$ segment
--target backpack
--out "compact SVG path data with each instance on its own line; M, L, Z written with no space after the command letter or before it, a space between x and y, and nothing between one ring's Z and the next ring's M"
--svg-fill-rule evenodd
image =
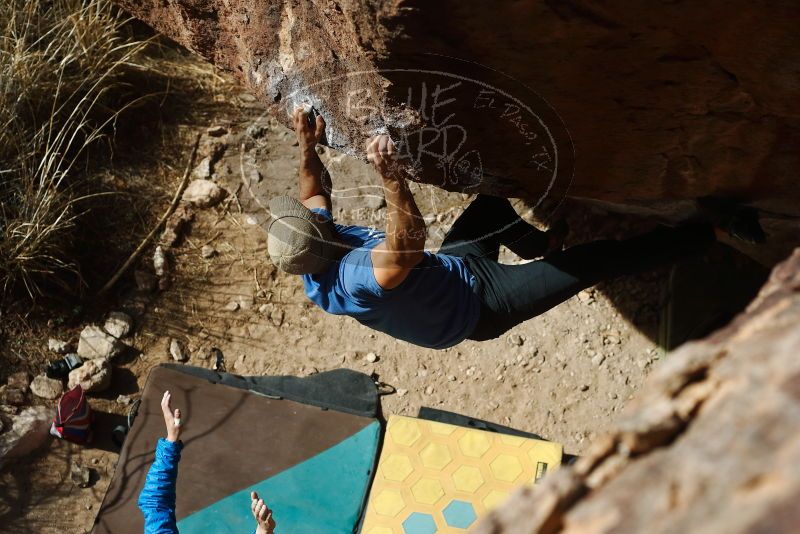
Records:
M83 390L79 384L61 396L57 406L57 411L50 429L51 435L79 444L85 444L89 442L92 436L91 427L94 417Z

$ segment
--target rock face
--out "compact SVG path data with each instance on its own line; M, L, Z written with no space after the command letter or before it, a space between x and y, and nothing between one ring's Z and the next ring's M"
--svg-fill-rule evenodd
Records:
M573 466L552 474L532 490L518 493L474 530L477 534L575 532L795 532L800 520L800 471L794 467L800 459L800 329L800 249L789 259L775 268L770 280L750 307L728 326L703 341L690 344L671 354L654 372L612 431Z
M800 78L796 69L800 56L800 13L792 3L776 5L765 0L691 3L605 2L479 2L403 0L363 0L256 2L248 0L116 0L123 8L235 76L268 107L270 114L289 126L288 112L297 104L312 106L326 118L325 144L363 158L365 137L387 131L401 144L402 161L416 178L451 190L478 191L523 198L545 216L565 194L652 213L677 213L689 208L689 199L712 194L739 198L778 213L800 215L800 181L796 180L800 139Z

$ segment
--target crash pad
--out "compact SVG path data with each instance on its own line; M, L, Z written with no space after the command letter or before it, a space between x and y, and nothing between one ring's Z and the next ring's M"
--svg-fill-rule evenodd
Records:
M117 468L95 523L94 533L141 534L144 519L135 504L153 458L157 439L164 436L164 424L159 402L164 390L172 391L173 406L182 408L185 427L182 437L184 447L178 473L176 515L181 534L251 532L255 524L251 516L249 491L255 490L270 504L279 527L278 532L305 533L352 533L357 529L374 464L380 435L380 423L373 418L278 397L244 387L250 382L234 375L226 377L204 370L195 372L162 366L152 370L145 385L138 414L121 451ZM293 387L294 399L302 398L302 388ZM310 391L319 398L318 379Z
M370 492L362 530L362 534L424 534L465 532L483 515L503 501L515 487L533 483L562 464L562 446L558 443L402 416L390 416L378 465Z

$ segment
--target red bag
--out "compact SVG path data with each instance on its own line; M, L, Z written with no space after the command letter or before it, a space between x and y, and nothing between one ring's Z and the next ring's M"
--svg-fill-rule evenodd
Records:
M91 440L92 434L90 427L94 417L84 392L79 384L62 396L58 403L57 410L50 431L51 435L79 444L86 444Z

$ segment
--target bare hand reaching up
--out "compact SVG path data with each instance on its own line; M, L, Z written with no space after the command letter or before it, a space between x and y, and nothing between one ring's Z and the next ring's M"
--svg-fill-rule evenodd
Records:
M171 395L169 391L166 390L162 398L161 405L167 431L167 441L176 442L179 440L182 427L181 414L180 408L173 411L170 404L171 399Z
M276 524L272 517L272 511L257 494L256 492L251 492L251 509L254 517L257 523L257 527L256 534L274 534L274 529Z

